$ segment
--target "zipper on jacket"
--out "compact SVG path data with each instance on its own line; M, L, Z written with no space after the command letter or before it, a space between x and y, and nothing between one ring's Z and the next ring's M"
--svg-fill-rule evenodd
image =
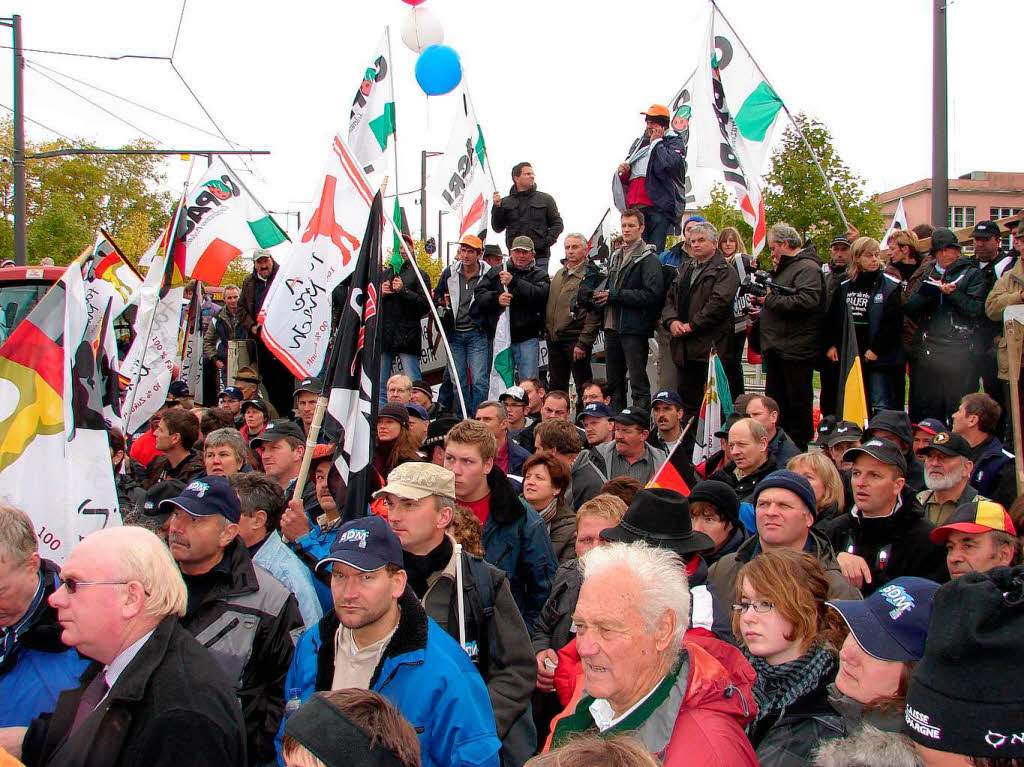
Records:
M240 619L234 618L213 637L203 644L204 647L209 648L216 644L221 639L232 630L240 623Z

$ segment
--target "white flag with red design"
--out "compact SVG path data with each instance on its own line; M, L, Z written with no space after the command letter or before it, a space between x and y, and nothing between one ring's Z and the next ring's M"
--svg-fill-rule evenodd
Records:
M338 284L352 273L374 193L361 169L359 162L340 136L334 136L326 170L314 198L319 202L307 218L308 224L300 237L293 243L290 255L273 281L260 313L263 341L292 373L299 378L319 375L324 365L331 334L331 293Z
M442 159L435 171L430 185L439 196L442 208L450 212L455 218L459 239L466 234L474 234L485 240L494 189L484 139L464 81L458 88L458 107L449 142Z

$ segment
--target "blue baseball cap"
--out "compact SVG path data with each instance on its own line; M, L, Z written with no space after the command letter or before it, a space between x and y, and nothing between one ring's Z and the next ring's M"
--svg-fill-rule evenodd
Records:
M191 481L177 497L163 500L159 504L160 512L171 513L174 507L180 508L196 517L207 517L219 514L232 523L238 524L241 514L240 503L238 497L229 480L225 476L213 475Z
M586 405L584 409L577 415L577 423L581 423L584 416L590 416L604 418L611 418L612 412L609 406L602 402L593 402Z
M923 431L929 435L934 436L939 433L948 431L947 427L939 420L934 418L926 418L918 423L912 425L912 429Z
M354 520L338 528L338 533L328 556L318 562L317 569L328 563L340 562L364 572L376 571L389 564L404 568L403 553L400 540L388 524L382 517L372 514L366 517Z
M405 407L409 417L414 417L425 421L429 421L430 417L425 408L415 403L409 402L411 403L406 403Z
M240 388L235 386L229 386L219 392L218 397L228 397L240 401L244 400L245 398Z
M658 392L652 400L652 404L659 402L675 405L682 408L683 404L680 395L675 391L667 390L663 390Z
M833 600L825 603L840 613L856 640L867 653L881 660L897 662L917 662L923 657L932 610L933 598L940 585L930 580L907 576L892 580L864 600Z

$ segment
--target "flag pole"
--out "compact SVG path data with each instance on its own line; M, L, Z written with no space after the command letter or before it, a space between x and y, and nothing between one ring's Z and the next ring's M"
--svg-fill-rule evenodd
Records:
M655 471L651 478L645 486L647 488L651 487L651 484L662 468L668 463L675 451L682 448L685 436L693 425L697 417L691 416L685 427L682 431L679 439L672 451L670 451L665 460Z
M457 542L454 545L455 550L456 568L456 595L458 620L459 644L466 651L465 611L464 604L462 563L462 545Z
M779 100L785 113L796 130L823 180L831 198L839 214L844 227L849 230L849 223L831 183L824 171L817 156L802 129L783 100L779 95ZM734 28L723 13L715 0L710 0L713 11L717 11L736 39L746 51L762 79L778 97L778 92L771 83Z
M430 291L424 280L414 254L410 253L406 243L394 221L389 217L386 211L382 209L384 219L398 235L398 239L401 250L409 260L414 272L427 300L430 313L435 323L446 354L446 363L451 373L451 379L457 393L461 410L464 418L469 418L464 396L458 374L455 368L453 355Z
M189 183L196 156L192 155L181 198L168 225L164 258L164 268L166 272L166 258L173 258L173 242L174 232L173 228L179 216L187 194ZM131 397L129 407L123 410L124 425L126 430L131 419L131 415L137 396L137 390L145 360L145 350L143 350L131 389ZM156 309L159 299L159 294L154 304L151 313L145 338L148 342L151 337L156 315ZM140 305L141 303L141 286L140 288Z
M393 173L395 180L396 200L398 200L398 191L400 188L398 178L397 126L397 111L393 110L394 128L393 143L393 154L394 158L393 169ZM393 103L397 103L397 99L394 95L395 81L393 75L394 71L393 66L393 60L390 36L390 26L386 25L385 30L385 34L387 53L387 62L392 78Z

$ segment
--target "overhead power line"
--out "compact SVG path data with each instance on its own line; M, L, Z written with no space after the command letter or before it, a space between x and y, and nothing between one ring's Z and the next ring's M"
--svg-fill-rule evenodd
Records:
M81 143L58 131L26 115L24 119L48 131L57 135L74 144L79 144ZM13 114L14 110L10 107L4 104L0 103L0 107Z
M169 57L165 56L136 54L106 55L90 54L48 49L40 49L21 47L22 52L27 52L83 58L117 61L128 59L153 60L162 61L170 61ZM13 46L0 45L0 49L13 50Z

